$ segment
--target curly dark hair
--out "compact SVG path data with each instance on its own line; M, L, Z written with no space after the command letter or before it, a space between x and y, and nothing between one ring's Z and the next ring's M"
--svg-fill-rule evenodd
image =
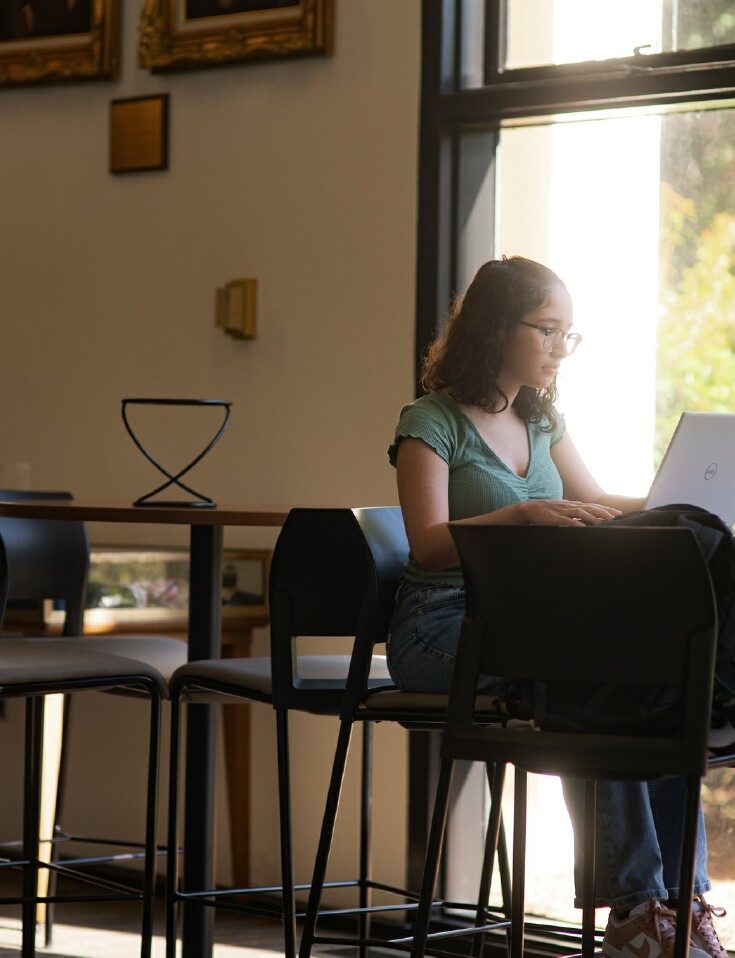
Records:
M464 295L455 297L444 329L428 348L424 358L421 382L426 391L443 390L458 402L479 407L488 412L500 412L508 408L508 398L496 382L503 363L503 347L507 334L528 313L544 305L554 288L566 289L565 285L553 271L539 263L519 256L503 257L499 260L491 260L482 265ZM544 431L552 431L558 426L553 407L557 397L556 380L545 390L522 386L512 406L524 420L541 423Z

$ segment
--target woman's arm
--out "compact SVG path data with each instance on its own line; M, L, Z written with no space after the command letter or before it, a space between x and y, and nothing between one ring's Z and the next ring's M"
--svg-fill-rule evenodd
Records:
M421 568L428 572L457 566L460 562L447 526L449 518L448 493L449 466L427 443L415 438L404 438L398 446L396 462L398 493L412 555Z
M396 464L399 497L412 556L424 571L436 571L457 566L459 559L448 527L449 515L448 492L449 468L446 462L428 445L419 439L409 437L402 440L398 447ZM598 523L614 516L615 512L596 503L543 500L529 500L516 503L480 516L459 521L470 524L527 525L562 525L575 526Z
M626 497L606 494L591 474L566 431L560 441L551 448L551 455L562 479L565 496L585 502L594 501L622 513L632 512L643 508L645 498Z

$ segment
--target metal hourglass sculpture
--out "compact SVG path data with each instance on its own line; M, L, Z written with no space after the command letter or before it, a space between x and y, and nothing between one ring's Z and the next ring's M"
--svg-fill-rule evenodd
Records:
M198 399L124 398L122 402L122 419L128 433L135 444L146 458L166 477L167 481L134 501L133 506L168 506L183 507L212 508L217 505L211 498L195 490L181 480L192 468L200 462L215 445L227 426L230 416L232 402L223 400ZM224 410L224 418L210 442L182 469L173 474L160 464L141 443L130 424L127 413L127 407L133 405L192 406L190 407L217 406ZM153 500L153 498L171 486L176 486L195 497L193 500L179 501L169 501Z

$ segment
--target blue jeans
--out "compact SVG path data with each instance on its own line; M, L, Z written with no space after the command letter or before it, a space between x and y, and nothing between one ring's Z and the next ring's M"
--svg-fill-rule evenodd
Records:
M645 782L631 781L601 781L597 785L596 905L627 908L650 898L662 900L678 897L678 888L685 801L685 779L678 777ZM396 685L403 690L438 693L446 692L449 688L465 605L463 588L419 584L403 579L398 588L388 642L388 667ZM575 906L581 907L581 873L584 803L584 783L577 780L562 780L564 795L575 833ZM700 807L695 870L695 893L700 894L710 889L707 871L707 849L703 815ZM494 677L482 677L478 687L481 691L498 692L506 680Z
M441 587L420 585L403 579L397 591L387 648L388 669L395 683L401 690L428 693L447 693L450 684L465 606L464 588L458 587ZM505 684L504 680L482 677L478 685L481 691L495 692Z

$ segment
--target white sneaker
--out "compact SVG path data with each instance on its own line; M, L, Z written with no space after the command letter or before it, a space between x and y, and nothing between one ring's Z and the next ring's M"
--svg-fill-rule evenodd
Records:
M721 943L713 924L712 917L725 917L726 909L710 906L701 895L695 898L692 907L692 927L691 940L696 947L704 951L712 958L728 958L728 953Z
M627 918L618 920L612 908L602 945L602 952L610 958L673 958L676 929L676 912L663 905L658 901L652 899L634 907ZM690 958L719 958L692 944L689 954Z
M735 728L729 720L713 711L708 738L708 745L710 753L715 756L735 754Z

